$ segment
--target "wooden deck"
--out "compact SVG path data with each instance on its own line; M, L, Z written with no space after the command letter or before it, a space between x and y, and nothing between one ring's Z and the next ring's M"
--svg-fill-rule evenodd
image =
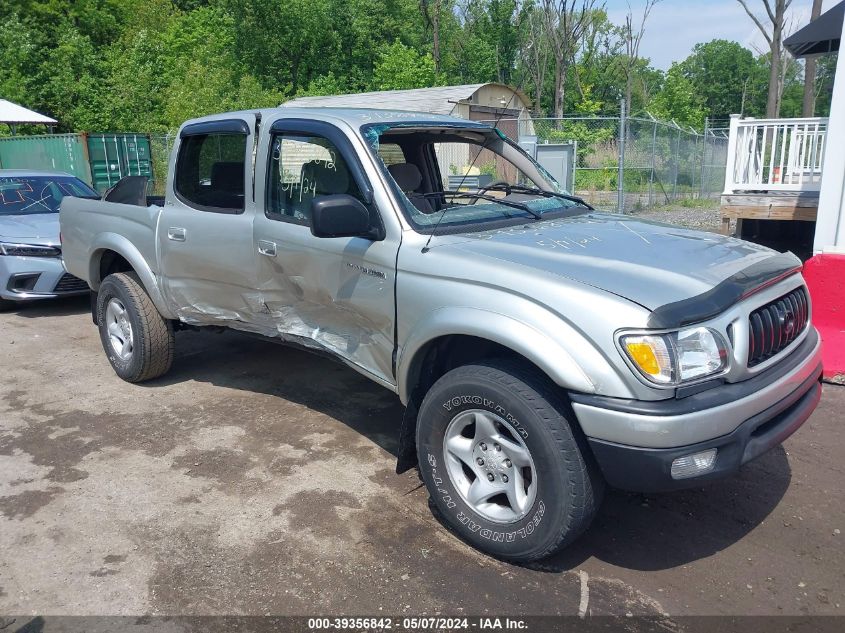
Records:
M728 234L730 230L731 220L737 220L738 225L744 219L767 220L783 220L816 221L819 197L819 192L792 192L782 191L770 192L745 192L722 195L721 202L722 232Z

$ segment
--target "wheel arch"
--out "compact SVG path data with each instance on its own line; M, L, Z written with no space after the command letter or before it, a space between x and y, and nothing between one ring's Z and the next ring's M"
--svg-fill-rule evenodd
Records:
M474 308L441 309L422 321L426 323L425 335L419 332L409 337L397 364L397 375L400 399L406 406L400 432L397 472L404 472L416 464L415 435L418 409L426 392L441 376L458 366L492 358L509 358L530 366L564 389L593 393L596 387L568 351L545 334L507 316Z
M559 386L571 390L590 393L595 391L596 387L587 374L566 348L546 334L524 323L505 315L475 308L445 308L436 311L428 318L419 320L424 324L411 333L402 349L397 366L397 380L400 399L406 405L420 380L423 366L427 363L426 357L434 350L456 346L462 350L469 344L492 347L506 355L517 357L535 366ZM489 354L470 359L489 358Z
M96 291L107 275L117 272L134 272L156 308L162 316L168 319L176 318L169 309L158 285L156 276L139 250L127 238L114 234L101 234L95 240L89 263L89 284Z

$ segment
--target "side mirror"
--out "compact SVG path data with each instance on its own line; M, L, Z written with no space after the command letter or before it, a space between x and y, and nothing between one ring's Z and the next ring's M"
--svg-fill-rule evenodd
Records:
M332 194L315 197L312 201L310 229L314 236L320 238L347 237L355 237L374 238L369 210L355 198L347 194Z

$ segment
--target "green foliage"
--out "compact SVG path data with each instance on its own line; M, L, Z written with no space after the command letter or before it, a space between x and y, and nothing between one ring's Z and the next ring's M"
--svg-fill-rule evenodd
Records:
M691 55L679 64L679 72L688 79L694 92L701 100L706 115L712 118L724 119L735 113L758 116L764 114L768 79L768 64L738 43L720 39L716 39L709 42L696 44Z
M27 83L29 74L35 67L36 40L28 27L22 23L17 14L12 14L0 26L0 58L3 62L0 66L0 96L14 102L29 102L27 91Z
M659 119L676 121L680 125L691 126L699 129L703 127L707 112L703 97L696 89L692 81L684 74L682 66L678 64L673 64L666 76L662 90L649 103L649 112Z
M59 119L59 130L162 132L173 129L185 119L216 111L276 105L294 96L496 81L513 84L537 100L540 114L552 109L554 75L543 13L545 3L532 0L252 0L5 0L0 6L0 96ZM734 112L760 116L765 109L768 60L732 42L717 40L696 46L690 56L664 74L640 58L633 67L632 113L646 111L699 128L705 116L722 119ZM564 111L584 115L616 115L625 88L627 63L618 28L601 8L590 14L589 27L572 53L574 58L564 82ZM587 146L612 144L617 134L613 126L564 122L538 135L551 141L578 140L580 158L601 166L601 152L587 156ZM802 66L794 61L786 68L782 115L799 113L801 101ZM828 112L835 57L819 59L818 113ZM435 72L433 10L438 18L439 72Z
M377 90L390 90L420 88L435 85L435 71L434 62L430 54L422 54L396 40L391 44L383 48L375 67L373 79L373 87Z

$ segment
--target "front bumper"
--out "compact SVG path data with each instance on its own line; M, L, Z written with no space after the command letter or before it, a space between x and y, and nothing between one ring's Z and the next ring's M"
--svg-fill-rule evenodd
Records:
M642 493L693 487L704 481L724 477L736 472L741 466L782 442L808 419L821 397L821 352L818 334L812 327L803 342L787 357L767 371L741 383L725 384L688 397L654 402L626 401L582 394L572 394L573 407L606 480L612 486ZM712 469L701 475L682 479L671 478L671 465L676 458L711 449L717 448L716 460Z
M90 290L84 281L66 273L61 258L0 256L0 298L15 301L23 301L85 294Z

